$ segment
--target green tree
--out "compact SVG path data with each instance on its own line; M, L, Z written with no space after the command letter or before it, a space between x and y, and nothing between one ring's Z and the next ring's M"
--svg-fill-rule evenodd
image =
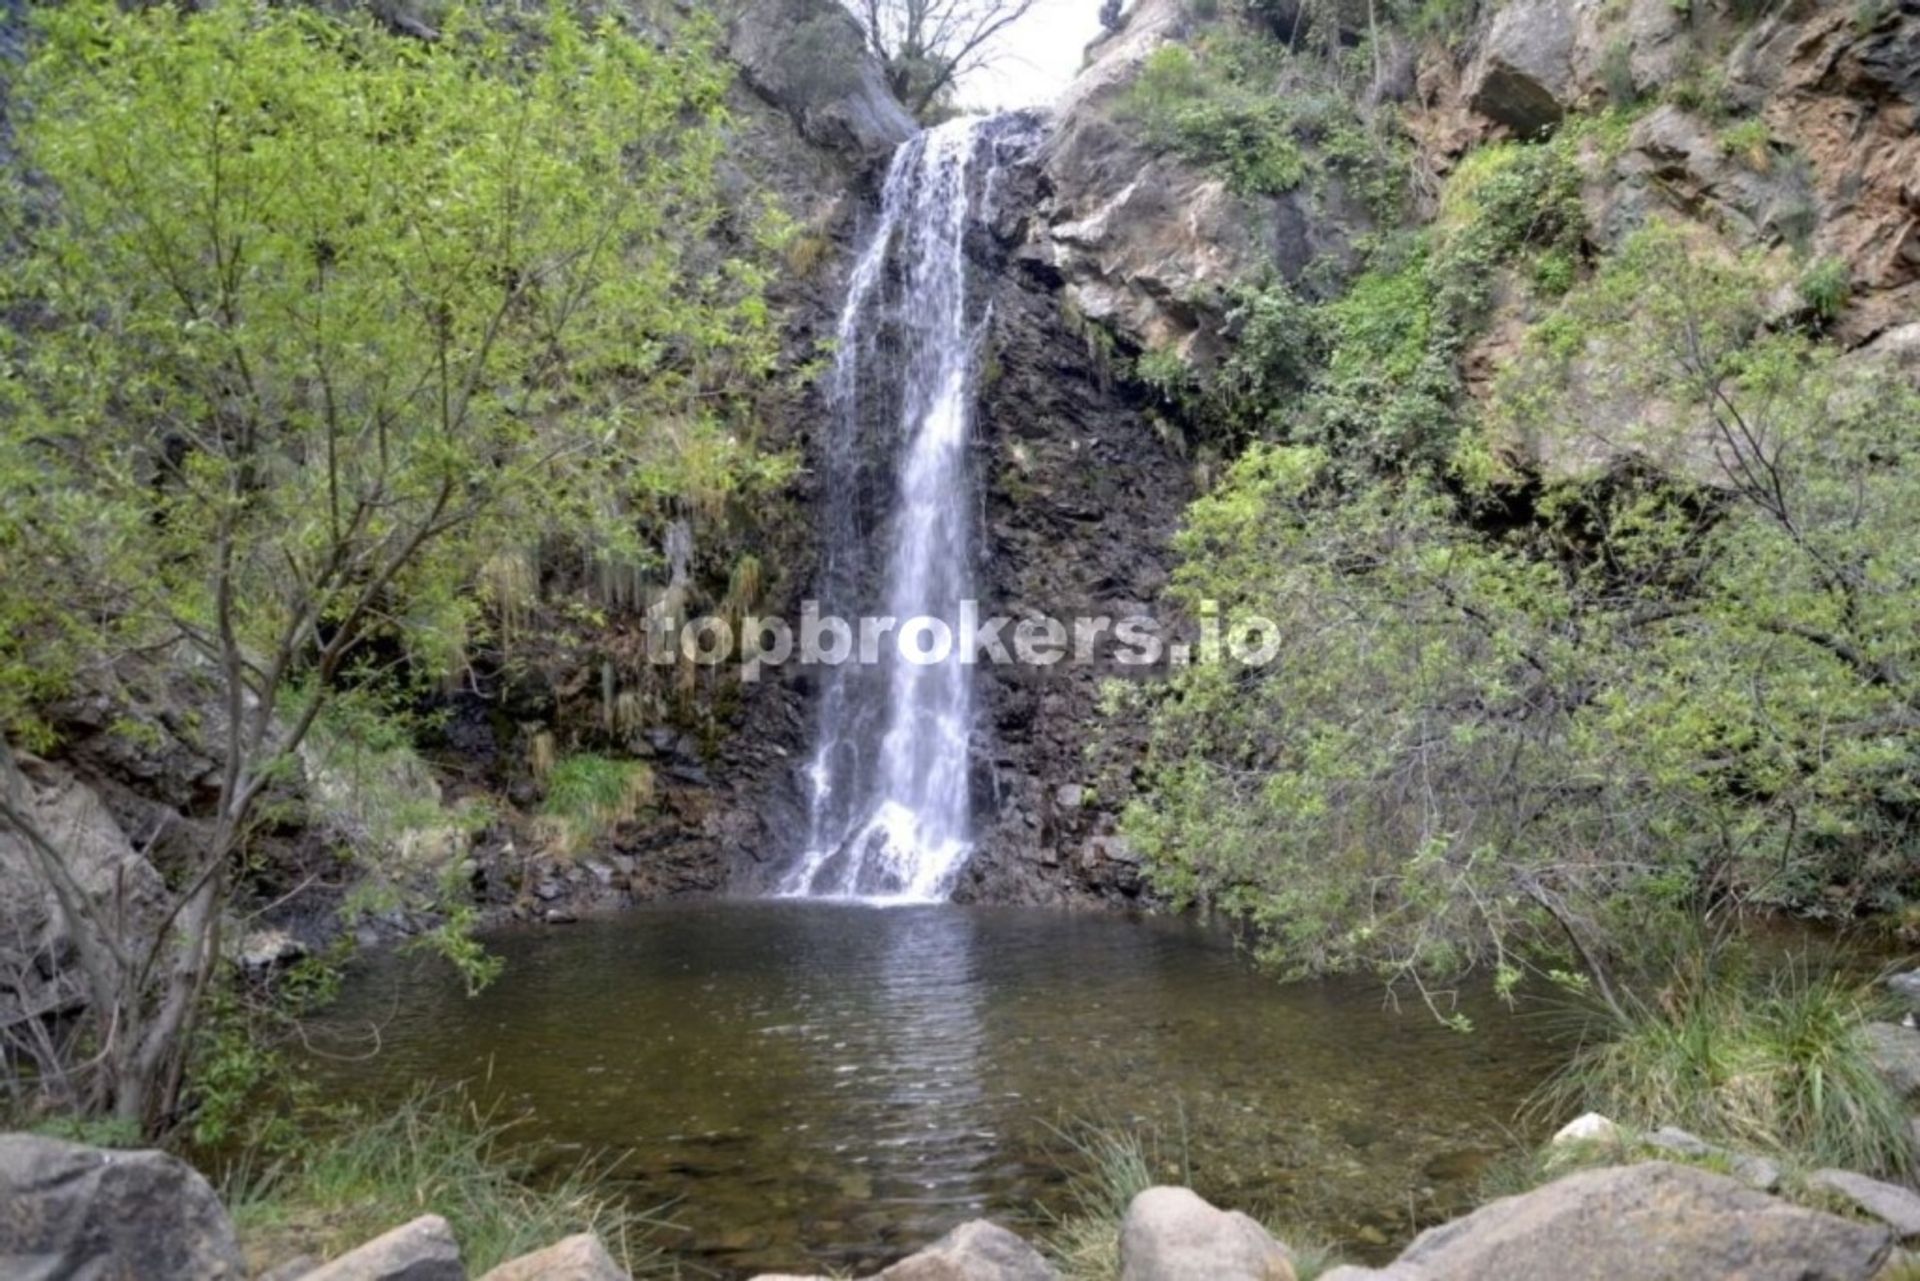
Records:
M589 31L557 5L536 33L513 38L454 11L437 46L393 39L369 22L232 1L197 10L88 2L48 8L18 87L20 166L34 178L12 184L7 309L25 320L0 346L0 547L6 554L0 681L9 736L31 744L47 734L31 710L61 666L170 645L211 674L222 707L205 734L222 767L205 842L191 866L173 869L175 905L153 946L135 951L74 885L55 842L29 830L39 866L72 919L95 1032L77 1089L82 1103L154 1130L176 1114L193 1030L218 965L222 910L261 803L372 636L396 637L422 666L450 660L471 621L471 576L492 552L556 533L611 547L632 543L633 513L672 496L714 496L779 475L750 445L751 402L774 358L759 269L725 252L715 168L723 147L725 77L697 29L664 48L607 20Z
M1608 467L1528 490L1523 519L1496 485L1482 430L1466 434L1449 465L1380 476L1342 456L1366 441L1251 447L1219 488L1189 509L1174 590L1189 611L1257 614L1280 625L1280 655L1266 667L1199 666L1141 692L1152 725L1149 783L1125 818L1162 889L1257 924L1271 957L1295 973L1364 968L1420 981L1486 963L1509 985L1529 965L1583 975L1615 1006L1639 945L1681 917L1759 901L1824 912L1912 892L1920 739L1920 459L1914 455L1915 394L1894 375L1848 365L1801 333L1763 324L1773 283L1762 263L1719 257L1658 224L1641 233L1540 325L1495 399L1490 428L1579 456L1596 382L1642 406L1610 432ZM1331 368L1373 347L1365 326L1335 336Z

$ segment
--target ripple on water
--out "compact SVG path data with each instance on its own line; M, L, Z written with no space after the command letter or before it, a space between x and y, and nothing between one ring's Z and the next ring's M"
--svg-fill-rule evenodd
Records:
M692 1255L724 1274L803 1264L859 1266L895 1256L982 1212L1013 1219L1064 1206L1060 1126L1080 1121L1133 1126L1155 1137L1166 1175L1234 1205L1311 1227L1373 1257L1463 1202L1488 1155L1508 1145L1515 1101L1551 1066L1552 1047L1530 1019L1480 1010L1471 1037L1444 1030L1422 1011L1391 1012L1371 984L1278 985L1252 972L1214 935L1177 923L1023 910L772 902L660 906L558 932L507 932L490 941L508 962L503 978L476 1000L439 968L396 957L377 958L357 972L333 1017L345 1024L389 1015L381 1057L346 1069L315 1065L339 1091L375 1099L430 1083L468 1082L483 1100L529 1111L528 1137L620 1155L622 1188L642 1208L671 1201Z

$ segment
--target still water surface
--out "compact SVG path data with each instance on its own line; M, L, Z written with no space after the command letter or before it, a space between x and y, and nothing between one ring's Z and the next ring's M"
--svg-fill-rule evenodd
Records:
M1256 973L1217 935L1183 923L1017 909L740 902L658 906L565 929L497 934L488 943L508 962L502 979L472 1000L443 966L393 955L368 962L333 1015L341 1027L380 1020L384 1049L368 1063L316 1063L330 1090L373 1101L426 1085L464 1082L484 1102L529 1119L514 1132L565 1159L583 1149L617 1159L621 1182L640 1208L672 1202L670 1245L696 1273L727 1277L773 1268L862 1266L893 1259L976 1214L1016 1221L1071 1208L1061 1172L1073 1156L1060 1131L1088 1121L1148 1134L1166 1175L1236 1207L1308 1226L1368 1257L1465 1202L1485 1161L1516 1143L1515 1103L1552 1067L1556 1046L1538 1020L1469 1002L1475 1033L1448 1032L1417 1004L1394 1013L1374 983L1281 986Z

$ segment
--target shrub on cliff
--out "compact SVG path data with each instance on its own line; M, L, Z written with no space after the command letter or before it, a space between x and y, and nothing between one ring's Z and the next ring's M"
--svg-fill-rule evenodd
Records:
M1142 692L1154 732L1148 779L1125 821L1162 890L1257 924L1269 956L1296 973L1363 968L1418 981L1486 964L1507 989L1531 966L1585 984L1622 1009L1617 973L1664 924L1711 907L1765 902L1821 914L1895 904L1915 890L1914 817L1920 798L1920 466L1910 439L1920 404L1899 379L1849 368L1803 334L1764 327L1771 281L1758 264L1696 253L1677 232L1650 227L1543 321L1498 396L1492 422L1506 439L1579 441L1595 385L1638 409L1603 425L1614 449L1642 442L1596 472L1524 488L1495 482L1500 466L1480 431L1463 433L1443 464L1376 448L1378 436L1323 432L1312 444L1256 445L1188 515L1174 591L1184 605L1274 620L1278 657L1262 667L1197 666ZM1416 289L1403 307L1374 307L1359 288L1339 305L1379 320L1338 332L1329 362L1359 424L1388 422L1387 392L1433 356Z

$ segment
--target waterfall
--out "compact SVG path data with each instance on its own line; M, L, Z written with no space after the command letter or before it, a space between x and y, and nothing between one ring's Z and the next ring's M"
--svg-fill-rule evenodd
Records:
M969 855L969 749L974 711L970 665L959 657L960 604L970 596L976 497L968 457L984 310L968 298L965 237L989 207L1003 154L1025 143L1032 128L1024 116L956 120L925 132L898 149L884 182L880 215L856 261L839 324L829 394L833 416L822 476L824 562L819 594L823 611L858 626L863 616L938 619L950 629L956 644L942 662L906 661L891 634L880 643L876 664L832 667L822 689L816 748L805 774L811 800L807 846L778 889L787 895L931 901L947 898ZM872 498L891 469L891 511L878 520Z

